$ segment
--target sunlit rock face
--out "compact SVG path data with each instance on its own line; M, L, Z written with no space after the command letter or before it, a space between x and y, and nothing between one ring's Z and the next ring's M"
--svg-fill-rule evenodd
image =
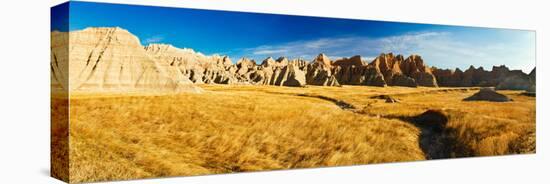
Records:
M490 72L481 67L475 68L473 65L463 72L459 69L452 70L446 69L438 69L434 67L432 69L437 81L440 86L449 87L472 87L476 86L483 87L496 87L497 90L529 90L536 83L533 76L524 73L520 70L511 70L503 65L500 66L494 66Z
M52 78L56 81L67 81L65 82L56 82L63 85L55 86L72 91L99 92L126 92L137 91L160 92L201 92L200 88L196 87L192 83L183 73L174 70L169 63L154 59L147 55L146 51L139 41L137 37L125 30L120 28L89 28L81 31L63 32L52 32L52 45L51 52L52 57L51 66Z
M51 33L52 44L51 51L51 82L52 90L62 90L96 92L108 91L197 92L202 91L194 84L268 85L302 87L308 85L330 86L353 85L375 86L436 87L468 87L477 86L516 90L535 90L535 69L528 75L519 70L510 70L505 66L494 66L491 71L472 66L465 71L442 69L427 66L422 57L418 55L403 56L390 53L383 53L371 61L365 61L359 55L332 60L323 52L308 62L301 58L290 59L285 57L274 58L270 56L259 62L243 57L234 62L227 56L213 55L206 55L188 48L179 48L166 44L150 44L142 47L138 38L122 28L89 28L68 33L55 31Z

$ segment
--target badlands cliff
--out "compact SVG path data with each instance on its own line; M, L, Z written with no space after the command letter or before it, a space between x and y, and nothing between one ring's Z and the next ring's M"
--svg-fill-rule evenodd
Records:
M51 50L51 71L52 89L75 91L96 92L114 92L118 91L123 92L142 91L175 92L186 91L199 92L200 88L196 87L189 79L186 75L176 70L167 63L149 56L144 48L140 43L137 37L125 30L120 28L89 28L81 31L63 32L51 32L52 43Z
M359 56L332 60L326 55L321 53L310 61L299 58L292 59L281 57L276 59L269 57L258 63L247 58L242 58L234 63L226 56L213 55L207 56L190 49L182 49L164 44L151 44L143 47L136 36L121 28L89 28L81 31L63 32L52 32L51 64L52 88L74 91L100 92L109 91L157 91L180 92L201 92L200 88L193 84L231 84L254 85L300 86L313 85L331 86L350 85L382 86L433 87L443 86L450 87L492 86L498 89L529 90L535 92L535 69L528 75L519 70L510 70L505 66L496 66L490 71L471 66L467 71L443 69L427 66L420 55L411 55L407 57L390 53L380 55L370 62L365 61Z

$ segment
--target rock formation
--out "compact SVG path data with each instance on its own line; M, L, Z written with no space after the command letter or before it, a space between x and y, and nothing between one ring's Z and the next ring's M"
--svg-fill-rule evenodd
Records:
M201 89L193 85L189 78L166 63L149 57L137 37L125 30L120 28L89 28L80 31L64 32L52 32L51 64L52 88L59 88L70 91L103 92L111 91L116 92L146 91L151 92L199 92Z
M367 64L362 60L360 56L354 56L350 58L345 58L335 61L333 65L336 67L334 70L335 75L340 84L355 85L359 85L378 86L382 87L386 85L386 82L384 81L384 77L380 72L380 71L373 66Z
M529 77L532 82L532 83L536 83L536 68L532 68L534 69L529 73Z
M502 81L497 84L496 89L499 90L528 90L531 86L531 82L528 76L524 74L522 75L512 75L507 77Z
M503 102L512 101L508 97L502 94L496 92L493 88L487 87L483 88L481 88L480 91L469 97L464 99L464 101L486 101L499 102Z
M306 80L307 84L315 85L330 86L340 86L339 82L338 81L332 71L333 67L332 66L332 62L326 55L321 53L309 64L307 65Z
M302 87L306 85L306 80L304 71L300 70L299 67L292 64L290 64L283 68L279 77L276 84L275 85L287 86Z
M270 57L269 57L262 61L261 65L257 67L252 74L253 78L252 80L255 84L268 85L288 86L301 87L305 86L306 84L305 72L300 67L301 62L296 61L290 62L285 57L281 57L276 60Z
M377 71L380 71L384 78L384 81L390 86L402 86L413 87L420 86L437 87L437 82L435 77L432 73L430 68L425 65L421 57L417 55L410 55L407 59L403 59L403 56L401 55L394 56L391 52L387 54L382 54L374 59L370 64L375 67Z
M308 65L308 72L307 74L308 84L325 85L336 85L340 84L349 85L357 85L378 86L382 87L387 85L392 86L403 86L412 87L421 86L438 87L435 76L431 73L431 69L425 65L420 56L412 55L406 59L399 55L395 56L391 53L388 54L382 54L375 59L370 63L364 62L359 55L348 58L344 58L331 62L326 55L321 54Z
M344 58L336 61L332 65L337 67L334 72L339 83L353 85L386 86L401 86L414 87L419 86L438 87L437 82L435 77L432 73L430 68L426 66L420 56L416 55L411 55L406 59L401 55L394 56L391 52L387 54L382 54L368 64L362 61L360 56L354 56L350 58Z
M390 86L401 86L414 87L418 86L414 79L408 76L402 71L402 67L404 63L404 59L402 55L395 56L391 53L385 54L383 53L377 57L370 63L375 69L381 73L386 84Z
M447 69L438 69L434 67L432 69L434 76L435 76L439 86L449 87L453 86L460 87L463 87L462 80L464 73L459 68L453 69L455 70Z
M401 66L401 71L407 76L414 79L417 85L419 86L434 87L438 87L437 80L436 82L436 77L432 74L431 69L427 66L425 65L423 60L420 56L416 55L412 55L405 59L405 60Z
M535 93L536 91L536 68L535 68L529 73L529 77L531 84L527 90L527 92L531 93Z
M489 86L498 89L523 90L535 91L535 69L528 75L519 70L510 70L505 66L494 66L491 71L486 71L482 67L476 68L472 66L465 71L442 69L428 67L419 55L402 56L391 53L383 53L370 62L365 61L358 55L348 58L332 60L322 52L309 63L301 58L289 60L285 57L274 58L268 57L260 63L244 57L233 63L229 57L217 55L208 56L190 49L182 49L166 44L151 44L143 47L136 36L121 28L89 28L81 31L63 32L52 31L51 66L52 89L69 89L73 91L174 91L201 91L195 84L223 84L291 86L298 87L309 85L332 86L348 85L385 86L398 86L415 87L419 86L434 87L442 86L453 87Z
M227 70L232 64L231 60L227 57L223 57L215 55L213 56L206 56L201 53L197 53L191 49L181 49L165 44L151 44L145 47L145 51L150 57L164 64L168 64L172 71L187 76L193 83L223 83L228 84L235 80L227 73Z
M494 66L491 71L487 71L482 67L476 68L471 66L463 72L458 68L454 70L432 68L434 74L439 85L447 87L471 87L475 86L486 87L496 87L497 90L527 90L531 85L530 77L520 70L509 70L506 66L502 65L500 66Z

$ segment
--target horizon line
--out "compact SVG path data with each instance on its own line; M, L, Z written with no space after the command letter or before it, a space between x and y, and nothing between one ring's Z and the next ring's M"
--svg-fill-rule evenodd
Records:
M177 49L189 49L197 54L200 54L206 57L218 56L223 57L228 57L234 65L241 59L248 59L259 65L265 60L269 58L273 58L274 60L278 60L280 58L285 58L291 61L291 60L300 59L306 61L312 62L319 55L323 54L327 56L332 62L343 59L348 59L357 56L361 57L361 61L365 61L369 64L382 55L391 54L397 56L406 56L402 54L394 54L394 52L382 52L376 56L363 56L360 54L356 54L348 57L336 56L330 56L322 52L315 56L309 56L313 58L310 60L304 59L304 57L291 57L283 55L279 56L268 56L263 59L259 59L252 57L240 56L242 57L232 57L228 55L220 54L216 53L212 54L205 54L191 47L179 47L171 43L161 42L153 42L145 44L141 38L134 34L129 30L125 28L118 26L90 26L85 28L77 29L70 29L70 27L68 31L62 31L54 29L49 32L51 33L55 32L64 33L68 33L82 31L89 29L118 29L123 30L134 36L138 39L140 46L145 47L143 48L153 45L167 45L173 47ZM461 71L465 71L471 68L477 69L481 69L485 70L483 66L479 65L477 68L473 65L469 65L468 67L461 69L460 67L448 68L441 68L434 65L427 67L431 68L435 68L439 69L446 70L456 71L457 69ZM493 64L491 70L486 70L491 72L494 67L505 67L511 71L521 71L525 74L528 74L530 72L526 72L521 69L512 69L504 64ZM422 55L418 54L411 54L407 57L409 57L414 55L422 57ZM531 71L533 71L536 67L536 61L535 65Z

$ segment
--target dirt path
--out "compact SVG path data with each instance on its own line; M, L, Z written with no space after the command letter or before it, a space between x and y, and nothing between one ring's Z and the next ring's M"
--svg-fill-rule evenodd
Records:
M421 133L419 136L419 145L424 153L427 160L438 159L451 158L452 146L453 142L451 138L445 129L441 130L435 130L432 128L428 127L416 126L421 129Z
M356 107L349 103L345 102L345 101L334 98L329 97L321 95L302 94L301 94L299 94L296 96L307 97L315 98L331 102L332 103L333 103L339 107L343 110L352 110L356 109Z

